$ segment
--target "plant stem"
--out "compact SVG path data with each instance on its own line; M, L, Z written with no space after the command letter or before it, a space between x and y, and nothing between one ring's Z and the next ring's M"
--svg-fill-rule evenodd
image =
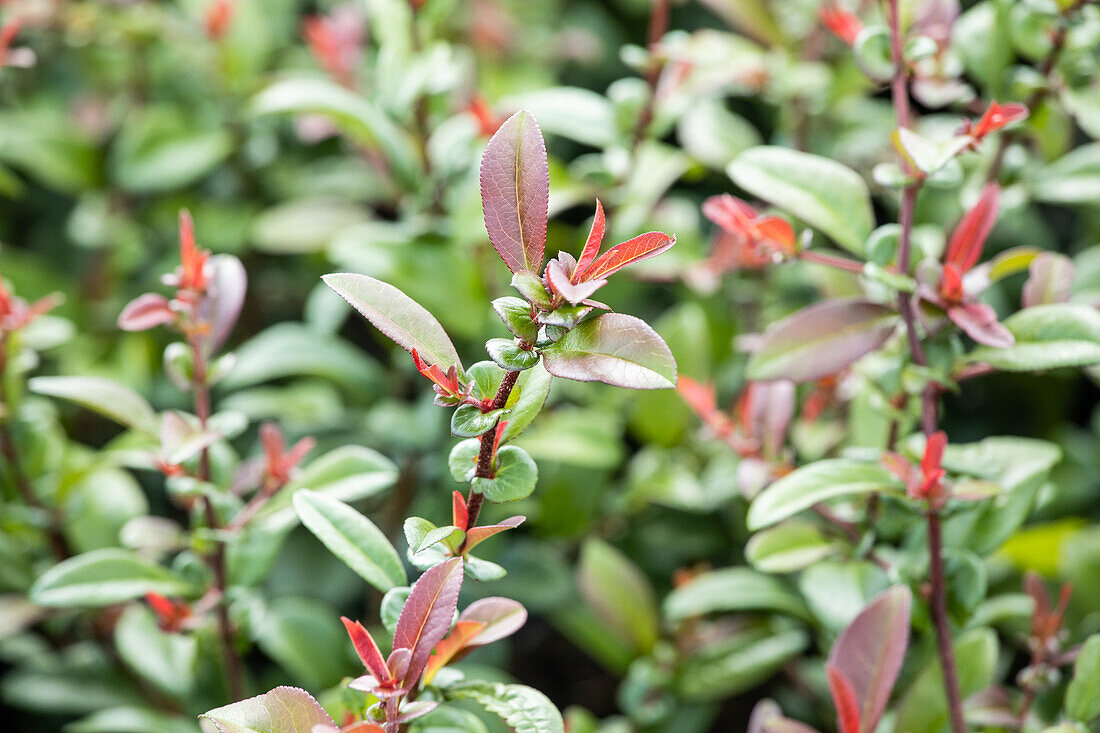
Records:
M493 478L494 445L497 430L493 428L483 434L482 433L475 477L482 478ZM502 379L501 383L488 411L501 409L505 406L520 375L520 371L507 371ZM476 492L471 488L467 501L467 528L475 527L483 501L483 496L480 492Z
M635 151L644 138L653 119L658 85L662 64L655 59L650 59L645 79L648 87L647 99L635 127L631 149ZM670 0L653 0L647 33L647 47L652 55L656 46L668 30L670 11Z
M927 515L931 593L929 601L933 619L948 711L953 733L966 733L957 669L947 615L941 523L937 507L930 507ZM890 28L891 56L895 69L891 87L893 102L899 128L908 128L911 122L908 88L908 71L904 62L899 0L888 0L888 17ZM911 256L911 242L915 204L920 185L919 181L908 186L903 190L899 214L900 235L897 260L899 271L908 275ZM899 295L899 308L905 323L912 361L919 366L927 366L927 361L917 329L914 308L909 294L902 291ZM938 388L930 383L923 390L921 402L921 423L924 434L929 435L936 430Z
M864 269L863 263L840 256L808 250L802 250L797 253L797 258L807 262L812 262L855 273L862 273Z
M206 558L214 578L214 587L219 595L216 612L219 635L225 658L227 676L231 695L235 701L244 698L244 684L241 664L234 650L232 628L225 596L228 584L227 579L224 543L216 541L214 551ZM193 361L193 379L192 384L195 411L202 430L206 431L211 412L211 407L205 355L200 340L191 336L188 340L191 349ZM212 532L220 527L215 507L207 496L203 500L206 524ZM212 478L208 448L203 447L200 456L199 479L206 482Z
M49 515L50 524L45 530L47 540L56 559L61 561L71 556L71 551L65 538L58 528L60 524L56 511L47 509L39 499L29 479L23 470L16 445L10 427L11 408L7 390L7 337L0 339L0 417L0 448L8 467L12 482L27 506L45 512Z

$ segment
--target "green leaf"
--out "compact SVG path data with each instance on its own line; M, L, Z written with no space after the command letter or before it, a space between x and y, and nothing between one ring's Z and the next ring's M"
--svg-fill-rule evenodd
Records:
M524 93L504 100L503 105L510 109L525 109L531 113L546 134L558 135L580 143L600 148L608 147L614 142L616 126L612 106L606 97L588 89L573 87L551 87Z
M665 600L663 608L665 616L672 621L679 621L694 616L735 611L774 611L804 618L808 618L808 612L803 602L782 583L777 579L751 569L742 567L732 567L706 573L675 589Z
M795 519L755 534L745 546L745 557L757 570L767 573L788 573L800 570L836 552L841 547L838 543L827 538L814 523Z
M848 459L826 459L806 465L781 478L767 487L752 502L746 520L749 529L755 531L769 526L807 509L820 502L840 497L846 497L893 490L901 488L900 480L880 464Z
M183 188L208 174L229 155L233 148L233 140L228 130L221 127L205 130L196 129L171 108L156 107L138 110L127 118L112 148L112 160L115 176L123 188L136 193L162 192Z
M1031 185L1033 196L1041 202L1058 204L1095 206L1100 199L1100 143L1091 143L1077 148L1050 164L1040 168L1032 180Z
M532 344L537 338L538 326L532 318L532 307L526 300L512 296L498 298L492 302L492 306L504 324L513 335Z
M985 363L1002 371L1035 371L1067 367L1089 366L1100 363L1100 311L1083 304L1060 303L1034 306L1009 316L1003 323L1016 339L1015 345L1004 349L980 346L967 355L967 361Z
M57 377L34 377L29 382L29 388L36 393L69 400L95 411L121 424L152 436L158 435L159 424L154 411L144 397L125 385L100 377L61 376Z
M141 597L150 591L169 596L191 596L196 589L178 575L131 552L109 548L94 551L70 558L52 567L40 576L30 590L30 598L39 605L63 607L80 606L103 606Z
M472 489L476 492L483 493L487 499L496 503L514 501L525 498L533 492L538 480L538 470L536 464L526 451L516 446L504 446L497 450L495 476L491 478L474 477L472 481Z
M746 368L747 378L754 380L788 379L800 382L811 381L836 372L850 365L883 344L893 332L898 320L896 313L888 306L861 299L839 299L823 301L805 308L770 325L765 332L759 348L750 358Z
M448 459L448 464L451 476L456 482L465 483L472 481L476 468L476 463L480 448L480 440L475 438L461 441L453 446Z
M398 472L396 467L391 461L375 451L362 446L348 445L333 450L310 462L280 491L265 504L253 521L257 526L273 531L290 528L297 524L298 516L291 504L294 494L301 489L306 488L344 502L356 501L373 495L391 486L397 478Z
M342 297L384 334L410 353L415 349L428 365L435 364L445 371L454 365L461 375L463 367L453 344L441 325L429 312L394 286L364 275L345 273L323 275L324 282Z
M256 641L263 653L275 660L295 680L318 689L326 688L339 683L347 670L346 661L347 633L327 603L310 598L282 596L274 599L265 609L255 631Z
M789 630L772 633L764 630L751 630L705 645L685 660L676 674L676 689L684 698L694 701L715 701L742 693L762 683L795 658L809 646L810 637L802 630Z
M529 350L523 349L511 339L499 338L489 339L485 346L491 359L499 366L507 371L523 371L534 367L539 361L539 353L533 349Z
M318 331L299 323L279 323L264 330L244 343L234 352L236 357L232 368L223 381L222 386L228 389L236 389L290 377L318 377L355 392L369 392L383 384L380 366L361 351L332 334Z
M552 377L541 364L521 373L505 407L510 411L501 439L502 444L510 441L519 436L531 423L540 412L549 393Z
M195 733L196 725L193 716L171 715L140 707L112 707L97 711L77 721L65 725L63 733Z
M405 569L397 553L384 534L367 518L350 506L329 496L302 488L293 495L293 505L303 524L338 558L374 587L384 592L407 583Z
M754 195L771 203L820 230L845 248L857 254L862 253L865 241L873 229L874 221L870 198L866 184L858 174L841 164L826 158L777 146L758 146L745 151L734 160L727 169L728 175L739 186Z
M1086 724L1100 716L1100 634L1094 634L1086 640L1075 662L1073 676L1066 691L1065 702L1066 714L1078 721Z
M906 692L899 706L894 730L898 733L944 733L950 730L949 715L946 707L943 678L937 658L933 657L931 661L918 675ZM995 632L987 628L977 628L964 633L955 640L953 646L958 668L960 692L964 698L984 689L993 682L998 652L998 644Z
M760 134L752 124L742 117L727 110L721 99L713 98L699 101L686 109L677 124L677 138L687 152L706 165L722 172L734 158L745 150L761 143Z
M508 411L504 408L482 412L479 406L468 404L463 404L458 407L452 415L450 427L452 435L459 437L477 437L493 429L501 418L507 415Z
M312 730L314 725L326 725L335 727L335 723L315 699L303 689L281 685L262 695L211 710L200 716L211 721L220 733L304 733Z
M656 332L641 319L617 313L607 313L582 323L567 333L561 340L543 350L544 364L549 373L558 377L580 381L599 381L616 386L637 389L663 389L675 387L677 379L676 363L668 347Z
M483 706L486 710L499 716L516 733L564 733L564 724L560 713L549 699L540 692L522 685L484 682L479 682L452 687L443 692L448 699L471 699Z
M119 618L114 630L115 645L122 660L144 679L152 683L161 690L179 699L187 699L195 682L195 666L198 640L193 636L162 631L154 614L144 605L132 604L127 606Z
M420 169L414 145L407 133L369 100L326 79L320 78L290 78L275 82L253 98L251 104L253 115L319 113L330 117L342 132L364 146L381 148L390 164L402 182L411 188L419 184Z
M653 589L648 579L628 557L607 543L597 539L588 539L582 547L577 579L583 598L609 630L633 648L638 655L648 654L657 640L659 629L658 612Z

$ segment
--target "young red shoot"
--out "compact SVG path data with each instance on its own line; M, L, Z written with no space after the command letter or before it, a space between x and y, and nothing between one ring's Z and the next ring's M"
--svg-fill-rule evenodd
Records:
M204 16L204 25L207 36L213 40L220 40L225 37L232 23L236 8L236 0L212 0L206 8Z
M708 219L739 240L751 251L772 260L781 259L795 254L798 250L794 230L787 221L779 217L771 216L762 216L744 201L729 194L709 197L704 203L702 209L704 214Z
M976 123L966 119L959 133L974 137L976 143L980 141L989 134L1000 130L1011 124L1027 118L1029 114L1029 110L1025 105L1017 103L1010 103L1002 105L994 100Z
M290 480L293 471L304 457L316 444L315 439L311 437L301 438L288 452L283 434L277 424L268 421L260 427L260 436L265 455L265 468L268 479L277 486L282 486Z
M828 0L819 7L819 19L833 34L849 46L853 46L863 27L862 23L858 16L839 3Z

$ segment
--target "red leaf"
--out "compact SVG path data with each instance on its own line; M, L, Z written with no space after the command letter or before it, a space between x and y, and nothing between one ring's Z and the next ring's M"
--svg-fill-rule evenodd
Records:
M580 282L585 272L595 259L599 252L606 229L605 214L601 203L597 198L596 203L596 209L593 224L571 279L573 283Z
M977 342L995 348L1007 348L1015 345L1015 339L1011 332L1002 324L997 319L996 313L992 307L983 303L968 303L961 305L949 307L946 312L949 318Z
M523 605L512 599L497 597L487 597L478 600L468 606L459 616L459 621L475 621L485 623L484 628L466 645L470 647L482 646L506 638L520 629L527 621L527 612Z
M467 532L465 550L469 551L478 544L494 535L520 526L525 520L525 516L515 516L504 520L497 524L493 525L486 525L472 528Z
M979 260L986 240L997 218L999 207L999 188L996 183L989 183L985 187L977 204L965 214L953 232L946 251L944 263L956 265L963 274L969 271Z
M835 35L850 46L853 45L863 26L859 18L849 10L834 2L827 2L819 8L819 17L823 24Z
M861 733L860 713L858 704L853 686L835 664L827 663L826 668L827 680L837 714L840 733Z
M762 241L774 243L782 251L792 255L795 251L795 233L790 223L779 217L763 217L757 223L757 228Z
M676 242L675 237L659 232L648 232L613 247L593 262L591 266L584 274L585 280L590 281L603 278L635 262L656 256L670 249Z
M453 525L465 531L468 523L468 512L465 499L460 491L454 491L452 495L452 511Z
M411 649L411 657L408 669L404 676L402 686L411 686L418 680L434 647L449 632L463 578L463 566L461 558L452 558L427 570L414 585L400 615L394 638L394 647Z
M449 663L464 650L468 642L476 636L485 626L484 622L459 620L449 635L437 644L424 670L424 678L425 684L429 684L437 671Z
M1001 105L997 102L993 101L974 127L970 134L974 137L980 139L990 133L1001 129L1012 123L1026 118L1029 113L1028 109L1024 104L1012 103Z
M143 331L173 321L175 316L164 296L154 293L146 293L132 300L123 310L119 316L117 322L120 329L127 331Z
M391 676L380 650L370 634L358 621L353 621L346 617L340 617L354 645L358 655L366 667L381 685L389 680Z
M576 277L570 278L566 273L557 259L553 259L547 265L546 274L553 291L559 294L572 304L579 304L591 297L597 290L607 283L607 279L601 279L575 283Z
M520 111L508 119L491 138L484 152L480 172L481 190L485 224L491 243L512 272L526 271L540 272L545 248L549 193L549 174L544 142L537 122L530 112Z
M832 648L828 660L829 666L835 668L848 684L858 705L857 726L858 733L869 733L875 730L885 710L903 661L909 638L911 598L910 590L904 586L896 586L883 592L854 619L841 635ZM845 714L838 701L838 713ZM833 687L832 674L829 687Z

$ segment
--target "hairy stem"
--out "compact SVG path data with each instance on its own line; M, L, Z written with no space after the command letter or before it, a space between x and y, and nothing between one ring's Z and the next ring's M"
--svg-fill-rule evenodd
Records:
M225 595L228 586L225 557L225 545L217 540L214 550L208 557L207 562L214 577L214 586L219 595L216 611L219 635L225 658L227 676L231 695L235 701L244 698L244 682L241 664L234 650L232 627ZM205 353L198 339L193 337L188 339L193 359L193 377L192 386L195 411L202 430L206 431L211 412L210 394L207 379L207 369ZM219 528L217 513L208 497L203 502L206 523L211 532ZM200 455L199 478L203 481L209 481L211 477L209 450L204 447Z
M943 675L945 694L953 733L966 733L956 662L951 641L949 621L947 616L941 524L937 509L931 506L927 514L931 594L929 601L935 628L938 654ZM888 0L888 17L890 28L891 56L895 69L891 87L892 99L899 128L908 128L911 122L908 86L908 71L904 62L899 0ZM911 256L911 241L915 204L920 185L919 181L906 187L902 194L899 216L900 233L897 262L901 272L908 275ZM927 367L927 360L917 329L913 303L908 293L901 292L899 296L899 309L904 320L912 359L915 364ZM927 436L936 430L938 389L934 384L929 384L922 393L921 406L921 426Z
M495 428L483 433L480 439L480 447L475 474L477 478L492 478L494 474L493 467L496 432ZM491 405L489 411L501 409L505 406L518 379L520 372L516 371L507 371L503 378ZM483 495L471 489L467 501L467 528L475 527L483 502Z

